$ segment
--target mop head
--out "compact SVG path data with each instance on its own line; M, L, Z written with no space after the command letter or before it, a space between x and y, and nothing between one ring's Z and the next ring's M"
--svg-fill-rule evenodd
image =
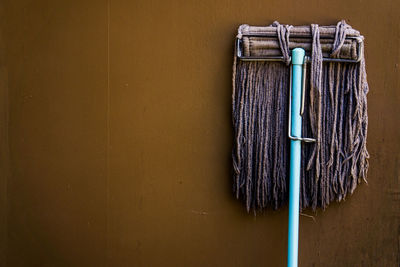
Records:
M363 51L358 51L356 41L348 36L363 38L360 33L341 20L336 26L296 26L282 25L276 22L266 27L255 27L247 25L240 25L237 36L242 42L244 56L283 56L284 62L253 62L238 60L235 54L233 70L233 126L235 134L233 153L233 187L236 197L245 201L247 210L257 211L267 207L278 208L287 202L289 187L289 155L290 141L288 137L289 70L290 50L296 47L304 48L307 55L311 57L311 69L306 76L305 105L302 126L302 136L316 138L316 143L302 143L300 195L300 209L311 207L314 211L317 207L326 208L330 202L344 200L348 194L352 194L359 183L366 180L369 154L366 147L368 119L367 114L367 98L368 88ZM361 53L361 60L356 63L330 62L323 62L323 57L347 59L357 59L357 53ZM251 33L261 34L266 33L277 34L276 38L256 37L247 36Z

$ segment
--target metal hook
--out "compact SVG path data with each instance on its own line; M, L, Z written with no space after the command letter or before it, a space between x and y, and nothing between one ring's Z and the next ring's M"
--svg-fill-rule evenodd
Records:
M292 88L292 66L290 66L290 77L289 98L289 109L288 113L289 117L288 122L288 135L289 139L306 142L307 143L316 142L316 139L312 138L302 137L296 137L291 135L291 110L292 92L291 94ZM301 105L300 115L302 116L304 112L305 90L306 72L306 64L307 60L305 59L303 66L302 88Z

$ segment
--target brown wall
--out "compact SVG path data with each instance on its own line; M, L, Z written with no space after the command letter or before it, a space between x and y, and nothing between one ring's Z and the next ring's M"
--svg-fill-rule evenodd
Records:
M333 24L343 18L365 35L367 68L370 86L368 147L371 155L368 185L363 184L344 203L331 205L326 211L318 211L314 219L304 216L300 217L300 266L399 266L400 133L399 118L400 2L391 0L329 1L308 0L304 1L274 0L221 1L103 0L99 1L7 0L1 3L0 74L0 258L3 266L286 266L287 209L256 216L246 213L242 205L231 195L230 162L232 135L230 111L233 42L237 26L242 23L265 25L275 20L293 24Z

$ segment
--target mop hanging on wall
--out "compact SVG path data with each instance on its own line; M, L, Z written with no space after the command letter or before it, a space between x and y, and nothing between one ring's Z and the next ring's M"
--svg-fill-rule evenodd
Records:
M290 188L298 191L300 209L310 207L314 210L318 207L326 208L330 202L343 200L356 189L357 184L366 179L369 155L366 147L368 118L367 113L367 99L368 87L366 76L363 46L363 36L343 21L334 26L296 26L282 25L276 22L266 27L240 25L236 39L233 72L233 126L235 133L235 138L233 151L234 191L237 198L244 200L247 210L260 210L268 206L277 209L288 200ZM294 48L302 57L298 63L294 62ZM297 182L289 184L293 177L299 176ZM295 91L298 82L299 91Z

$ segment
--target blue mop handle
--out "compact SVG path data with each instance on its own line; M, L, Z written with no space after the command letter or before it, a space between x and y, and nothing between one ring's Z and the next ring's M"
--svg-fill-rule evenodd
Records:
M299 205L300 183L301 146L301 141L291 139L290 146L290 175L289 198L289 215L288 238L288 267L297 267L298 263L298 246L299 224ZM301 104L302 78L302 66L304 62L305 52L303 48L296 48L292 50L292 66L291 103L291 136L297 137L301 137L301 133L302 119L300 113Z

